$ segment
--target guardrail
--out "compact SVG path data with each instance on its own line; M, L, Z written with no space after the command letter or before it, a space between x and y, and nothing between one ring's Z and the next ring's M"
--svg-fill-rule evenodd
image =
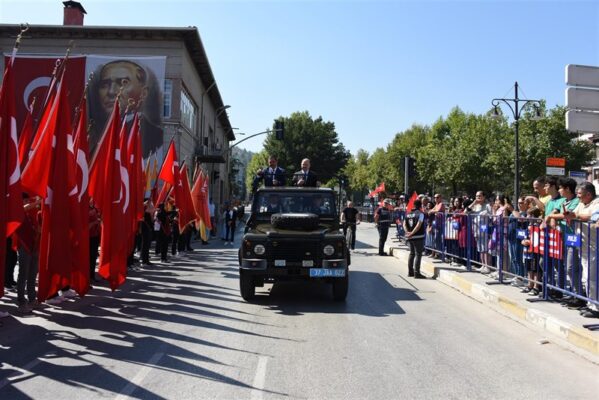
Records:
M599 308L599 247L597 241L599 234L599 226L577 220L559 222L553 226L547 226L541 219L452 213L437 213L427 219L425 249L432 257L463 264L468 271L478 271L489 275L499 283L506 283L527 288L544 300L566 296L577 299Z

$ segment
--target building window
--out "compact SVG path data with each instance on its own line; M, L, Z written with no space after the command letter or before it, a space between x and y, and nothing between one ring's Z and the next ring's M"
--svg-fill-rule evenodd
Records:
M195 132L197 112L197 109L195 105L188 94L183 90L181 92L181 100L180 104L181 120L182 124L188 128L191 132Z
M165 79L164 86L163 108L164 118L171 118L172 98L172 80L170 79Z

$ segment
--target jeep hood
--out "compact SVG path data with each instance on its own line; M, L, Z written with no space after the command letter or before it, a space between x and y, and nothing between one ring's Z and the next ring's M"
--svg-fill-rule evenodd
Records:
M304 237L319 237L331 232L331 227L326 225L319 225L319 227L315 229L306 230L300 229L279 229L275 228L270 224L260 224L250 231L263 234L269 237L289 237L293 236Z

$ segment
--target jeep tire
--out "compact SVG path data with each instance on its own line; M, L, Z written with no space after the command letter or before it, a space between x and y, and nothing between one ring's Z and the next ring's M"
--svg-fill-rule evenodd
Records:
M249 301L253 299L255 295L255 287L252 274L240 268L239 275L240 281L240 292L241 296L245 301Z
M347 297L349 280L348 273L349 271L346 270L346 276L342 278L338 278L334 279L332 285L333 299L336 301L345 301L346 297Z

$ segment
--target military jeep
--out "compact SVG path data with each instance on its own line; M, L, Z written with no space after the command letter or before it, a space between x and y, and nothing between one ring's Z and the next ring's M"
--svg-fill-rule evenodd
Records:
M239 274L241 295L247 302L255 297L255 287L263 287L264 283L299 280L315 282L322 281L331 284L334 300L344 301L348 293L350 255L344 237L340 231L339 217L335 200L335 191L327 188L270 187L258 189L254 196L251 212L239 252Z

